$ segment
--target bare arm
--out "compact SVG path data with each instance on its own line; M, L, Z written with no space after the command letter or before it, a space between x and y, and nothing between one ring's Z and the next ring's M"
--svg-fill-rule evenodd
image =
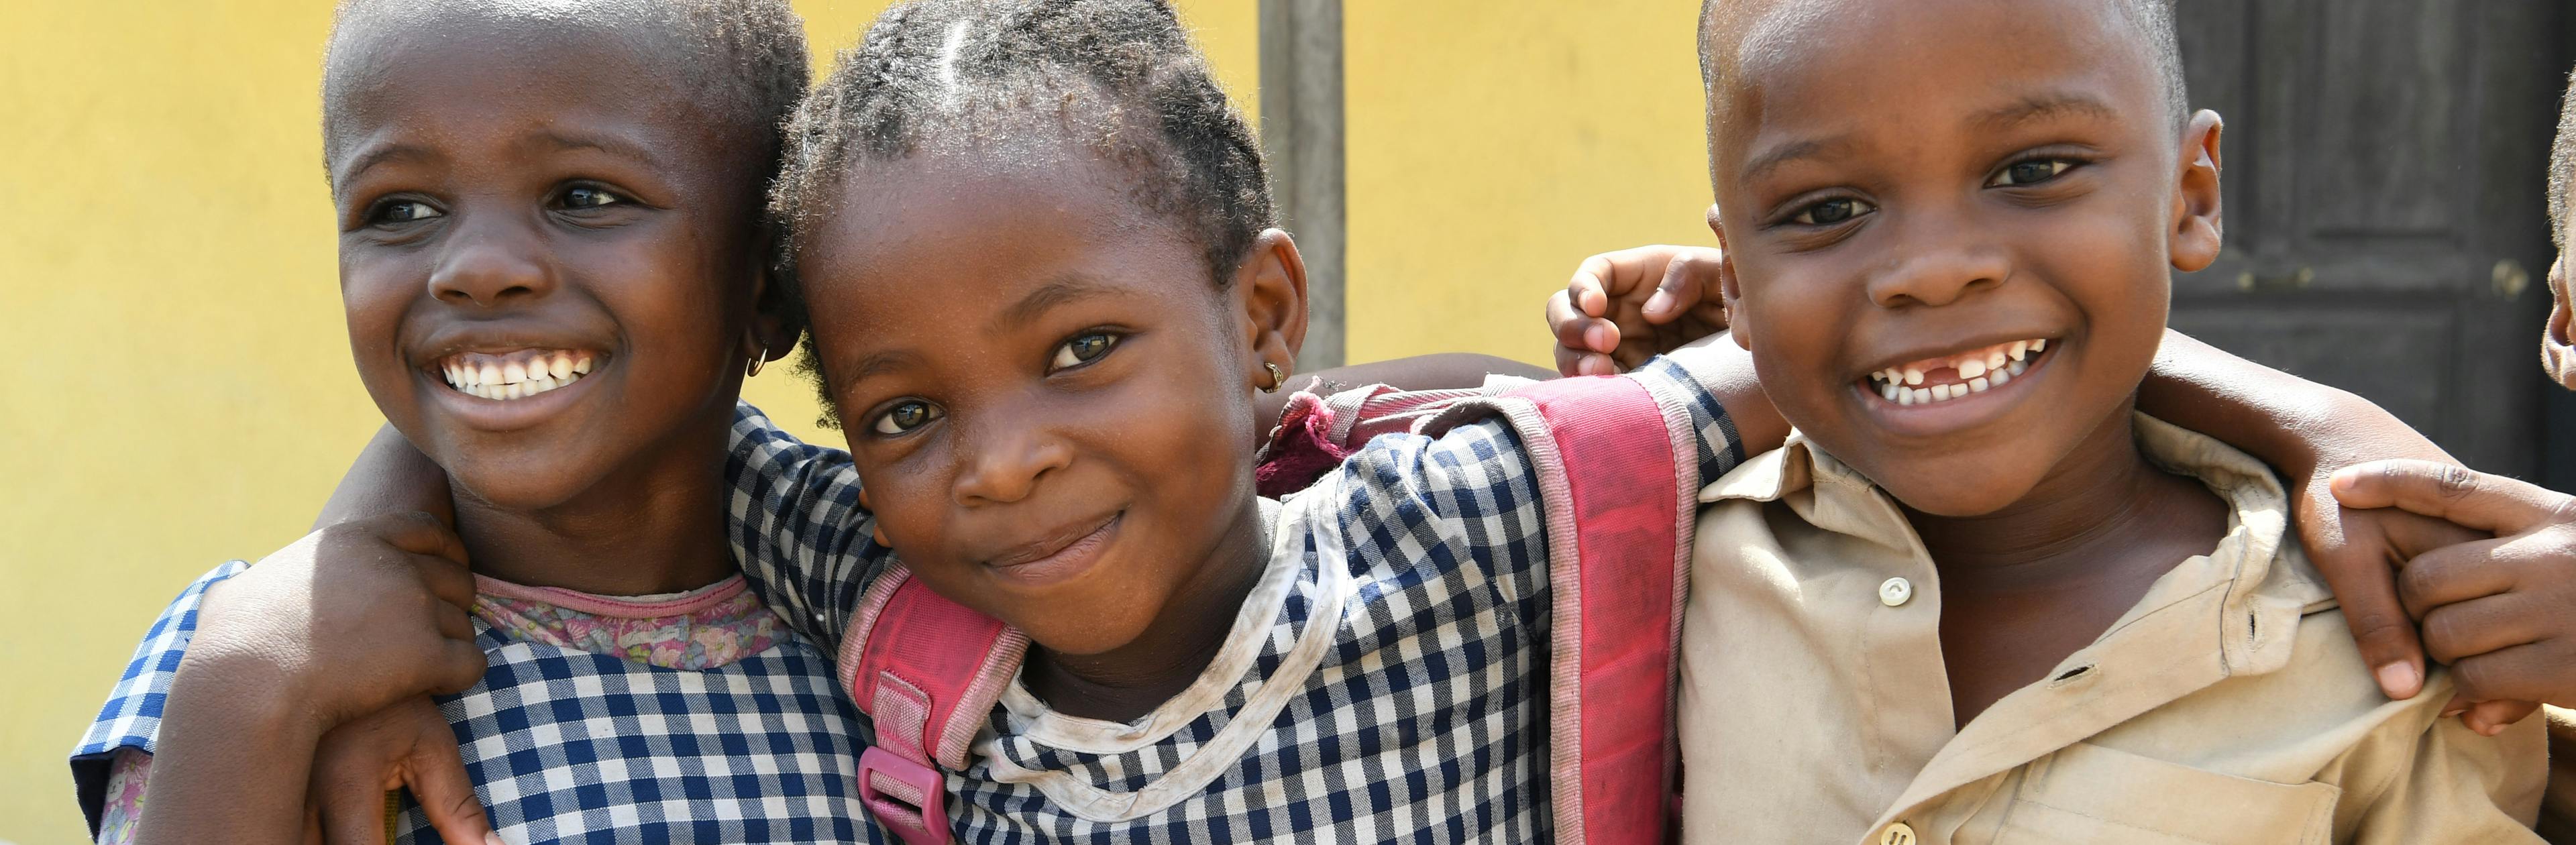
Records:
M322 509L312 528L318 530L347 520L379 514L415 511L430 513L446 525L455 523L450 489L444 471L415 448L400 432L388 424L367 444Z

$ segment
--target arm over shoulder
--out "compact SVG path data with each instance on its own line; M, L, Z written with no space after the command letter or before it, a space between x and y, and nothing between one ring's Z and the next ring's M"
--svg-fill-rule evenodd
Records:
M867 584L893 562L893 550L875 542L873 517L860 503L861 483L847 452L801 442L746 402L737 406L725 471L731 487L726 505L728 537L737 560L760 596L795 628L826 649L836 649L849 618Z

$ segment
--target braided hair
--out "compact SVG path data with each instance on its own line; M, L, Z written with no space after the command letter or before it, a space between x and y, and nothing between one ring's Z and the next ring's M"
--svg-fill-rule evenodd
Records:
M771 193L770 216L782 236L777 277L797 301L794 260L804 233L855 169L863 165L947 155L1010 157L1053 143L1081 148L1127 178L1127 197L1195 242L1213 284L1225 286L1262 231L1277 224L1268 178L1253 132L1215 81L1172 6L1163 0L915 0L888 9L800 106L788 129L785 166ZM819 377L810 333L800 371Z

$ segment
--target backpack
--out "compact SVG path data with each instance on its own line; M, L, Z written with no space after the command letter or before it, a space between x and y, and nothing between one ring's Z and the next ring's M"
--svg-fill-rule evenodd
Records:
M1528 450L1546 512L1552 596L1548 685L1550 792L1557 842L1597 845L1659 845L1677 830L1678 749L1674 711L1679 634L1696 490L1683 482L1694 447L1684 414L1668 413L1640 383L1619 377L1588 377L1536 383L1500 392L1478 390L1402 392L1381 385L1324 396L1294 395L1255 473L1262 495L1279 496L1308 486L1377 434L1406 430L1435 435L1464 422L1500 417L1514 427ZM871 815L909 845L950 843L944 773L965 770L968 748L1026 654L1028 638L998 621L930 592L897 566L880 576L863 597L839 655L836 674L859 707L874 720L879 741L859 758L860 799Z

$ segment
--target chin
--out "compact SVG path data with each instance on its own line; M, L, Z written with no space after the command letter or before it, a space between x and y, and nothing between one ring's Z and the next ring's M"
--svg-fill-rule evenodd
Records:
M2034 475L1998 468L1999 460L1981 458L1918 464L1902 472L1881 474L1864 471L1880 488L1907 508L1934 516L1954 518L1978 517L2001 511L2027 497L2039 479Z
M448 473L450 482L458 491L497 508L515 512L538 512L568 503L596 483L598 474L557 456L508 454L486 449L478 452L475 460L438 460Z

